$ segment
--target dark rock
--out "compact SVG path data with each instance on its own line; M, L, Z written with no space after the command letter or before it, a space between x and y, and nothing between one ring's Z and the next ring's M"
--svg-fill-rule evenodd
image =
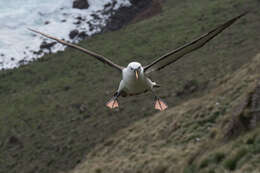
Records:
M153 1L150 0L141 0L143 1L137 0L130 0L130 2L135 8L144 9L146 7L148 7L146 6Z
M84 39L88 37L88 35L84 32L83 31L79 33L78 37L82 39Z
M108 4L105 4L104 8L107 8L112 6L112 4L110 3L106 3Z
M132 5L129 7L122 7L117 10L118 11L112 12L112 15L107 25L104 29L104 31L108 30L112 31L120 29L122 27L127 24L139 13L148 8L152 3L152 1L150 0L141 0L143 1L137 0L132 0L130 1Z
M20 60L18 63L19 65L23 65L27 63L26 62L24 59Z
M79 35L79 31L76 29L74 30L72 30L69 35L70 39L74 39L75 37Z
M89 4L87 0L74 0L73 4L73 8L82 9L87 9L89 6Z
M46 42L44 40L40 46L40 49L49 49L47 50L51 51L51 47L52 47L57 43L55 42L48 43Z
M78 25L81 24L81 21L79 20L73 23L74 24Z
M94 29L94 27L92 23L91 22L87 22L89 27L89 31L93 31Z
M76 17L77 20L82 20L84 19L80 16Z
M80 17L82 16L79 16L75 18L76 20L77 21L73 23L77 25L78 25L85 21L87 19Z
M8 144L14 146L18 146L22 148L23 146L23 144L19 138L15 136L11 136L10 138L9 136L8 143Z
M100 20L101 18L96 14L91 14L91 16L92 16L94 20Z
M154 6L158 6L154 2L160 2L163 0L141 0L143 1L137 0L130 0L130 1L132 5L128 7L122 7L117 10L113 10L113 8L116 4L116 1L112 1L111 3L107 3L104 8L105 9L101 12L104 14L111 15L111 16L106 26L98 26L89 21L86 21L85 17L79 16L75 18L76 20L74 24L78 25L79 24L83 22L87 22L89 26L89 30L92 31L96 29L96 27L100 27L102 28L102 32L118 30L135 19L139 14L144 12L144 11L148 10ZM83 39L87 38L89 36L84 32L80 32L80 34L78 30L74 30L69 33L70 39L74 39L76 37ZM83 9L83 6L88 7L89 5L87 1L88 0L74 0L73 5L74 9L75 8ZM93 13L92 18L93 16L93 21L97 20L101 20L100 19L99 15ZM145 15L147 15L146 12Z
M37 51L34 51L33 54L38 55L42 54L44 52L41 50Z

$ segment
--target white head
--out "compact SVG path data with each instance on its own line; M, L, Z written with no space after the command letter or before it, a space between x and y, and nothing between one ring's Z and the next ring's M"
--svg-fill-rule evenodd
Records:
M128 64L127 69L128 71L134 73L132 74L136 76L136 80L137 78L138 80L140 73L143 73L143 68L140 63L136 62L132 62Z

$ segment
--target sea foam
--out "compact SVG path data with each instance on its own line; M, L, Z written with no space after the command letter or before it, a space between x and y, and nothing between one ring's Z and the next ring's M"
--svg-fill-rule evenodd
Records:
M110 17L111 13L103 13L105 7L108 3L116 5L110 6L115 10L123 6L131 6L129 0L88 0L90 7L87 9L81 10L72 8L73 0L55 0L57 1L49 0L10 0L6 1L0 1L0 69L8 69L17 67L22 64L25 64L35 59L42 57L46 53L50 53L47 49L40 53L36 54L35 52L39 52L41 43L44 41L48 43L52 42L52 41L30 32L27 28L32 28L54 36L63 39L74 42L78 42L80 38L77 37L72 40L70 39L69 34L72 30L76 29L81 32L83 31L90 36L101 31L101 27L106 25L107 19ZM55 44L50 51L53 53L64 50L66 47L60 44ZM86 22L77 23L79 17L84 18Z

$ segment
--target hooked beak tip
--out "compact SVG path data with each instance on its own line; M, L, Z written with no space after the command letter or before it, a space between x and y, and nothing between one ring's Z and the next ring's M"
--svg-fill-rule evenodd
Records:
M135 71L136 75L136 79L138 80L139 76L137 71Z

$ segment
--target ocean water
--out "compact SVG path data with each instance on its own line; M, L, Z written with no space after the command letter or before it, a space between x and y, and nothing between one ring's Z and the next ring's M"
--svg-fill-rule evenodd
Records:
M48 43L53 41L44 38L29 31L27 28L32 28L69 41L78 42L80 38L75 38L74 40L70 40L69 35L70 31L76 29L80 31L84 31L87 35L91 35L100 32L100 26L104 26L111 14L102 14L106 4L116 2L115 6L107 7L110 8L117 9L122 6L131 6L129 0L88 0L90 8L81 10L72 8L73 0L0 0L0 69L8 69L18 67L40 57L49 52L49 50L46 50L42 53L38 55L34 53L40 50L40 45L44 40ZM60 44L56 44L52 48L51 52L63 51L66 47ZM82 22L80 24L76 24L79 16L89 22ZM92 14L97 15L99 19L94 18ZM95 28L89 27L89 23Z

